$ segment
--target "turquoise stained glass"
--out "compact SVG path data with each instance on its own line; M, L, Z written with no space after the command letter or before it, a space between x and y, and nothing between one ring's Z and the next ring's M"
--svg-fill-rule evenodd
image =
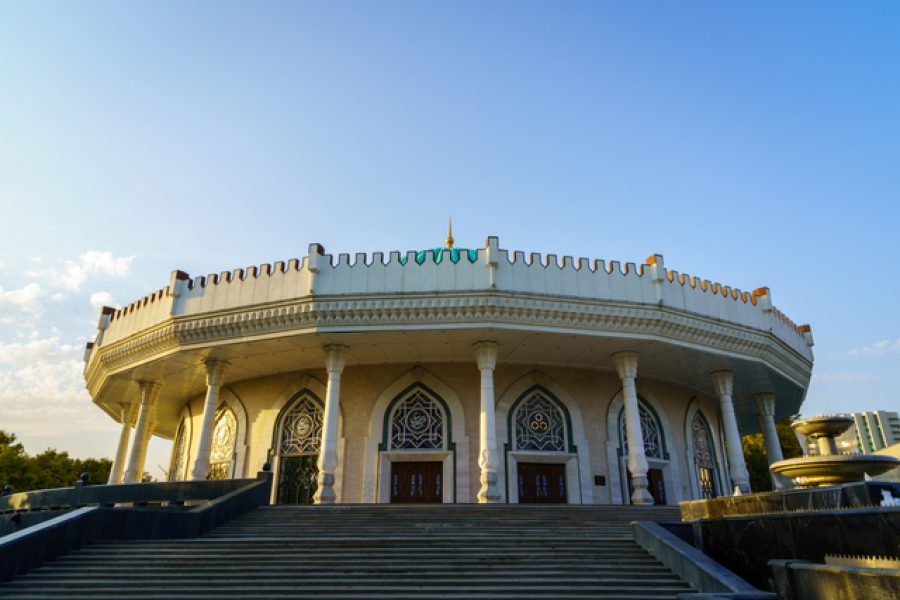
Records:
M416 251L415 262L420 265L424 263L427 253L432 253L434 262L439 265L442 261L444 256L444 251L448 248L437 248L433 249ZM470 249L450 248L450 261L455 264L459 262L461 254L465 253L465 257L472 263L477 262L477 250ZM406 264L408 260L408 255L404 255L399 258L401 264Z

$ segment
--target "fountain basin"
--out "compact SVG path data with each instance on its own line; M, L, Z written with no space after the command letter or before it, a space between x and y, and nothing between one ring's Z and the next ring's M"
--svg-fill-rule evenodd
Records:
M792 427L798 432L804 435L812 438L827 437L836 437L842 434L853 425L854 421L851 417L835 416L820 416L805 419L792 424Z
M826 456L810 456L784 460L773 463L770 467L770 471L790 477L797 486L823 486L862 481L865 474L874 477L894 468L900 466L900 459L892 456L882 455L828 455Z

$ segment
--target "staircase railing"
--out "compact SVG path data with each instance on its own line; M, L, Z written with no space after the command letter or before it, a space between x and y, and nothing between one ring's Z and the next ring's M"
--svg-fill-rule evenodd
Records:
M2 512L72 509L59 516L0 538L0 581L7 580L58 556L98 540L120 539L159 539L195 537L249 510L269 503L273 473L264 470L254 479L152 483L96 486L79 486L14 494L0 499L5 501L0 507Z
M102 485L85 485L80 482L73 487L57 488L16 493L0 497L0 515L12 512L69 509L87 506L113 506L126 503L137 505L145 505L149 503L167 503L174 505L205 501L220 497L258 481L257 479L233 479L229 480L212 480Z

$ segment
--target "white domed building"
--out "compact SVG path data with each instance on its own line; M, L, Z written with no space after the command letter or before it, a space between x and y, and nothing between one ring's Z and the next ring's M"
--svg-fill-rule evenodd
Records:
M269 464L275 476L272 503L508 502L669 504L750 489L739 435L763 430L771 463L782 458L773 422L798 412L810 380L813 342L809 326L797 326L774 307L767 287L749 293L666 269L659 254L638 265L507 251L491 236L483 248L433 250L332 256L315 243L304 258L198 277L174 270L167 286L121 309L103 309L96 339L86 350L85 379L94 402L123 426L109 483L140 481L151 435L174 440L169 476L171 480L249 477Z

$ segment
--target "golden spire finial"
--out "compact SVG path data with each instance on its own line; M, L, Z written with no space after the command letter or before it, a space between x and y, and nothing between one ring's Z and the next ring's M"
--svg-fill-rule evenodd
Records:
M454 240L452 234L452 215L448 219L448 234L446 240L445 240L447 248L452 249L454 244Z

